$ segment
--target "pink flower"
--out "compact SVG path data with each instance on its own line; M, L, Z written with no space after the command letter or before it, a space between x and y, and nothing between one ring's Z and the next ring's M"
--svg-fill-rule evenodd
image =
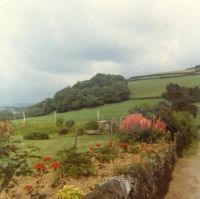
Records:
M157 131L162 132L166 130L166 124L162 121L159 119L155 120L146 118L141 114L137 113L126 117L121 123L120 126L120 130L125 130L130 132L136 130L136 129L143 130L148 129Z

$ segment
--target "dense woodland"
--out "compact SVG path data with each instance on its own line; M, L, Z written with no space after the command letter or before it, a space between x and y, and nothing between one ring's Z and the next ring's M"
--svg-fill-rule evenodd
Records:
M128 83L126 79L120 75L116 75L98 74L89 80L77 82L76 84L71 87L67 87L59 91L55 94L53 98L49 98L37 104L30 107L26 110L28 116L39 116L48 114L54 111L62 112L66 112L71 110L75 110L83 108L93 107L105 104L110 103L120 102L128 99L130 93L128 87Z

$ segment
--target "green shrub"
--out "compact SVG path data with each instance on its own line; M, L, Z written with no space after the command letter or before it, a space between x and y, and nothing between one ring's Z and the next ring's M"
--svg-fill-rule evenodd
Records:
M119 153L119 150L114 146L108 145L110 144L105 145L97 144L96 146L98 147L94 148L93 155L96 159L102 162L111 162L109 161L113 160L118 157Z
M63 128L64 123L64 119L62 118L58 118L56 122L56 124L57 128L61 128L59 129Z
M86 195L83 191L78 188L73 187L75 186L70 186L66 185L62 188L64 189L59 190L58 193L58 199L81 199Z
M80 136L81 136L85 134L84 131L84 129L83 128L79 128L77 129L78 133L77 131L79 137Z
M182 149L186 147L186 148L189 147L192 142L199 137L198 130L195 120L191 114L187 112L173 112L173 125L175 130L175 134L177 146L177 150L181 153Z
M90 122L86 123L85 129L88 130L97 130L98 129L98 125L96 121L88 121Z
M27 140L42 140L49 139L49 135L47 133L33 132L31 133L30 133L24 136L24 139Z
M69 130L68 128L61 128L63 129L59 129L58 134L60 135L64 135L68 134Z
M64 124L65 127L71 128L75 125L75 121L73 120L67 120L69 121L65 121Z
M88 153L78 153L74 148L70 148L59 152L58 155L60 157L60 161L62 166L62 174L65 176L70 176L74 177L87 176L94 175L95 173L95 168L91 160L91 155Z

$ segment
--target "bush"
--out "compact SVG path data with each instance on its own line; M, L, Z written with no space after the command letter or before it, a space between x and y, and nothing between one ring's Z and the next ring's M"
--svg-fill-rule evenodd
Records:
M79 153L73 148L69 148L71 149L61 151L57 154L60 156L60 163L61 161L63 175L68 176L77 177L94 175L95 173L95 168L91 160L91 158L90 154L86 153Z
M57 128L61 128L59 129L63 128L64 120L63 118L58 118L56 122L56 123Z
M97 130L98 129L98 125L96 121L88 121L90 122L86 123L85 129L88 130Z
M90 147L90 150L92 154L95 158L101 162L111 162L109 161L113 160L118 157L119 153L119 150L114 145L108 144L104 145L98 144L96 144L96 147Z
M70 186L66 185L62 188L64 189L59 190L58 193L58 199L81 199L86 195L83 191L78 188L73 187L75 186Z
M69 121L65 121L64 124L65 127L71 128L75 125L75 121L73 120L67 120Z
M181 153L183 148L188 147L189 147L192 142L199 137L198 130L197 126L196 125L195 120L192 115L188 112L173 112L173 125L175 130L176 128L175 134L177 146L177 150Z
M67 128L61 128L63 129L59 129L58 134L61 135L66 135L69 131L69 129Z
M84 131L84 129L83 128L79 128L77 129L78 133L77 131L79 137L80 136L81 136L85 134Z
M162 121L158 119L149 119L140 114L136 113L138 114L133 114L129 116L128 116L121 122L120 127L120 138L122 142L126 142L129 143L137 141L144 142L155 142L160 139L160 138L165 136L166 133L164 133L166 130L166 124Z
M25 135L24 138L26 140L42 140L49 139L49 135L46 133L32 132L32 133Z

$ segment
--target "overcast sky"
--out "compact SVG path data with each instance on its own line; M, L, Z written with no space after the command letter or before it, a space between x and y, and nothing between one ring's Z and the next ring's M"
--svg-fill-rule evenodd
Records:
M99 72L117 74L121 74L127 77L143 74L168 71L181 69L185 67L200 64L200 0L0 0L0 89L1 95L0 100L0 104L5 104L21 102L37 102L47 97L51 97L56 91L73 84L77 81L87 79Z

